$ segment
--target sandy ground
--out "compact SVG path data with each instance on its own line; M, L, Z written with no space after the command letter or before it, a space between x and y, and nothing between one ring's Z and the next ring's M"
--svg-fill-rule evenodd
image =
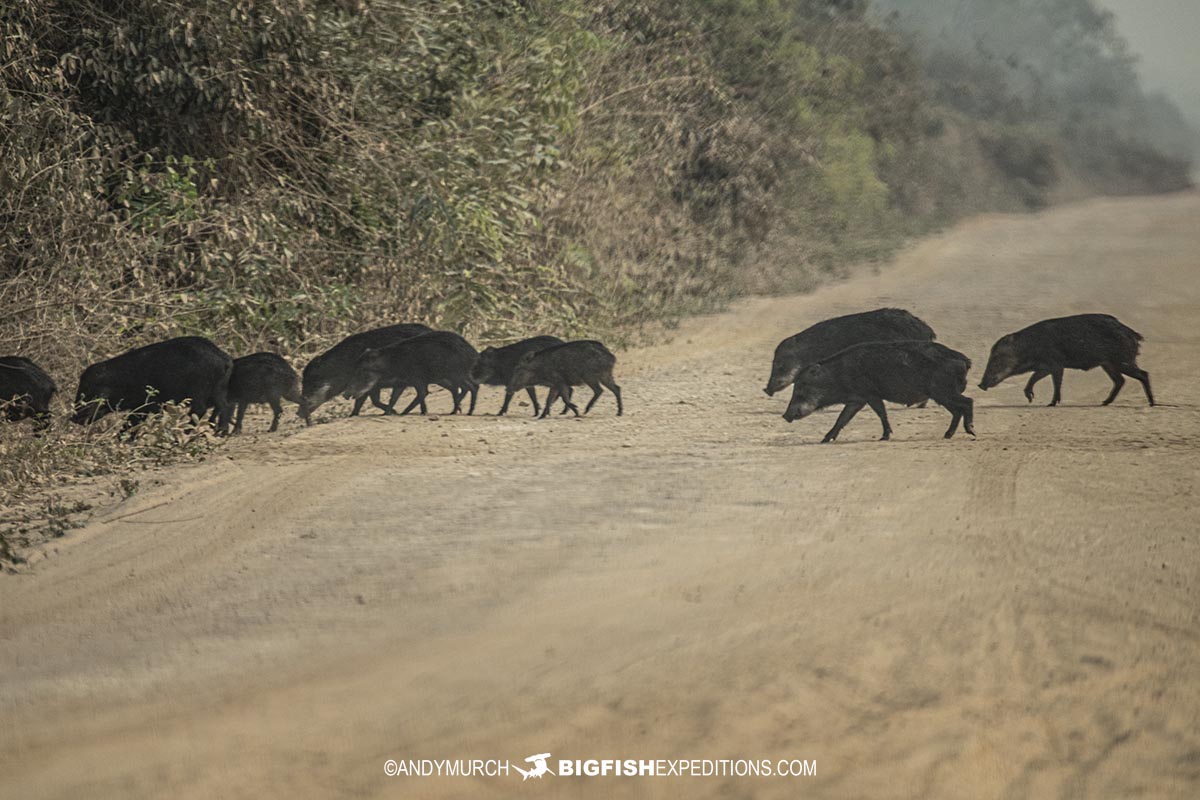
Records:
M605 397L587 420L509 418L344 418L293 435L240 441L215 463L183 468L58 543L59 552L28 573L0 579L0 796L17 798L510 797L1200 797L1200 249L1200 195L1096 201L1034 215L979 218L918 245L878 272L803 297L746 300L724 315L688 321L670 344L619 355L626 417ZM877 443L878 421L866 410L833 445L818 445L835 410L787 426L783 398L762 395L774 343L816 319L887 304L910 308L971 359L979 438L941 439L949 415L937 408L892 411L895 440ZM975 388L993 339L1043 317L1109 310L1147 336L1142 358L1162 406L1150 409L1132 381L1113 407L1099 407L1109 384L1101 372L1067 374L1064 407L1048 409L1049 380L1029 407L1015 379L986 394ZM814 778L518 778L385 778L385 758L509 758L548 751L556 758L804 758L818 761ZM480 409L491 415L501 398L487 390Z

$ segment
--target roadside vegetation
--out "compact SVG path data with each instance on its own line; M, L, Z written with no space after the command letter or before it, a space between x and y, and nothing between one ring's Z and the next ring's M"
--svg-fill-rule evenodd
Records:
M1164 191L1186 187L1189 166L1168 143L1189 134L1163 99L1143 97L1119 36L1087 0L1037 0L1027 22L1039 34L971 45L970 28L1000 23L983 12L951 41L865 0L288 0L8 0L0 11L0 351L30 355L57 378L63 403L85 363L150 341L184 333L207 335L235 356L266 347L303 360L352 329L415 319L491 344L534 332L636 339L644 329L747 293L803 290L857 263L884 257L906 239L978 210L1020 210L1087 193ZM59 475L90 469L94 440L58 421L47 439L29 443L24 428L0 425L0 506ZM939 12L939 0L912 5Z

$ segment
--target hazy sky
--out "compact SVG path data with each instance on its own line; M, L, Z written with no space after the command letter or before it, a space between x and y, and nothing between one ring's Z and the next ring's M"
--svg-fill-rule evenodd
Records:
M1129 42L1133 52L1139 56L1139 70L1145 89L1163 92L1173 99L1194 125L1200 126L1200 0L1094 0L1098 6L1111 10L1117 17L1117 27Z

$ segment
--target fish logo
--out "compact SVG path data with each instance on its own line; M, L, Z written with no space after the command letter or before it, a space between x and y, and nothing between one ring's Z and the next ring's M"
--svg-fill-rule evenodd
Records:
M531 778L536 778L540 779L543 775L548 774L554 775L547 764L547 760L552 755L549 753L543 753L530 756L524 760L534 766L528 770L524 770L514 765L514 767L523 777L523 782Z

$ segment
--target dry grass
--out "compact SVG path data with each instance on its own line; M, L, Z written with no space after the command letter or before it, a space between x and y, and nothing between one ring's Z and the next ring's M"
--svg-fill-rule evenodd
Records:
M117 436L123 420L113 414L90 427L75 426L60 414L48 429L35 436L31 422L14 423L0 422L0 567L22 563L21 552L31 546L63 535L67 530L81 525L81 519L93 506L85 498L65 498L63 494L93 478L102 477L112 481L107 492L123 498L136 493L139 483L136 474L149 468L186 460L204 460L222 443L207 424L197 426L184 407L168 404L162 413L149 418L137 430L137 437Z

